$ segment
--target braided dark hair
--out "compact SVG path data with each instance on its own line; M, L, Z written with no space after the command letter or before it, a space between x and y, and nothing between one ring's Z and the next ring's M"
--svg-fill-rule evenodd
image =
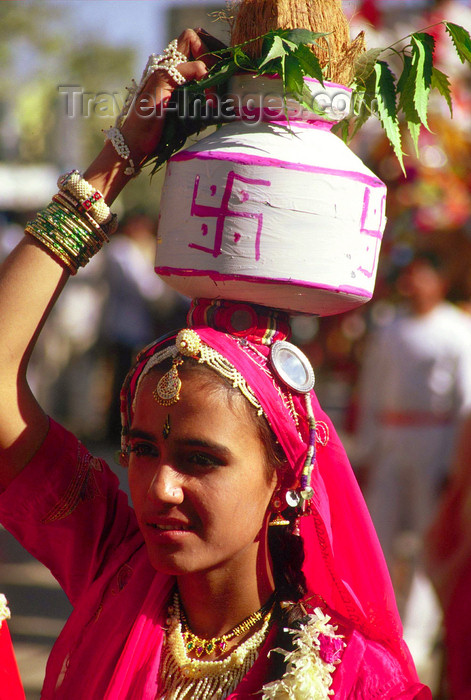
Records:
M302 568L305 556L303 541L301 537L293 533L294 524L297 514L289 508L282 515L290 521L290 525L269 527L268 532L268 542L273 564L273 572L275 584L275 605L273 617L278 629L272 649L281 648L289 652L294 650L293 636L289 631L299 629L302 623L306 621L306 612L299 603L307 593L306 579ZM286 458L277 439L264 417L256 415L256 419L260 437L265 446L268 466L271 474L275 468L282 485L287 468ZM283 655L274 651L270 656L271 662L267 682L280 679L286 671L286 661Z

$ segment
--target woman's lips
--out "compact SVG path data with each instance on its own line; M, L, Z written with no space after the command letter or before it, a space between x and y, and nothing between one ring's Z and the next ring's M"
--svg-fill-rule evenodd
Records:
M174 519L164 519L160 520L147 521L146 525L151 529L157 533L180 533L189 532L193 530L193 529L188 522L178 520Z

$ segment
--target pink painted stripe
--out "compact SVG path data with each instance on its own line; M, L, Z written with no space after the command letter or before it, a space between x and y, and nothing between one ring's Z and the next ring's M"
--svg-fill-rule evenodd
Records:
M269 158L242 153L233 153L222 151L199 151L184 150L179 152L170 159L169 162L189 161L194 159L203 160L225 160L240 164L278 167L305 172L313 172L321 174L326 174L340 177L364 183L374 187L385 187L384 183L377 177L357 172L291 162L273 158Z
M364 298L371 299L372 295L370 291L364 289L346 285L342 285L337 287L330 285L315 283L303 280L296 280L292 278L278 278L276 279L264 278L248 275L224 274L214 270L185 269L162 266L155 266L155 273L165 276L180 276L197 277L206 276L215 281L240 281L260 284L287 285L330 291L336 293L344 293L359 296Z
M294 125L296 128L307 129L313 129L326 131L330 131L333 127L338 121L319 118L317 119L308 119L304 120L290 119L289 121L290 125ZM281 120L279 124L286 125L286 119L283 123ZM269 122L272 123L277 123L276 119Z
M324 87L338 88L342 90L351 94L353 91L353 89L344 85L326 81L324 81ZM312 77L308 76L304 76L303 81L313 83L318 83L322 88L321 82L316 79Z

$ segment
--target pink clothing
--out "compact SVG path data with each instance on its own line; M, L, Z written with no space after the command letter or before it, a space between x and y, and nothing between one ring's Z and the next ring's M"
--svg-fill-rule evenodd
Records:
M0 700L25 700L25 694L22 686L14 652L7 623L4 619L0 624Z
M154 700L168 597L174 583L174 578L156 572L149 563L143 539L125 494L119 490L117 478L102 460L92 457L74 436L52 420L49 435L32 461L0 497L0 520L27 549L50 569L66 592L75 608L50 654L42 696L43 700ZM395 698L427 700L431 695L384 646L365 637L349 622L341 622L347 643L342 660L334 674L335 698L339 699ZM231 700L246 700L259 690L265 681L270 660L266 657L272 641L272 634L267 640L254 666L231 696Z

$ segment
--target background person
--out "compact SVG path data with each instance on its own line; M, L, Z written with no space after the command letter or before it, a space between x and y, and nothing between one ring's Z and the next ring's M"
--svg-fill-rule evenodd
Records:
M394 556L394 541L402 531L411 531L421 538L432 517L448 474L457 425L467 408L471 406L471 325L469 316L445 300L447 290L446 275L438 259L431 253L417 255L398 277L398 288L408 301L408 311L398 315L394 321L374 334L366 351L360 386L360 419L359 440L370 468L367 500L387 561L392 564Z
M471 325L469 316L445 300L447 289L446 275L438 258L431 253L418 254L398 277L398 289L408 300L408 310L374 334L366 351L360 379L358 443L368 466L366 500L391 572L404 624L406 638L419 668L429 668L440 621L440 612L431 585L421 566L423 537L434 516L450 469L451 457L458 424L471 404Z

